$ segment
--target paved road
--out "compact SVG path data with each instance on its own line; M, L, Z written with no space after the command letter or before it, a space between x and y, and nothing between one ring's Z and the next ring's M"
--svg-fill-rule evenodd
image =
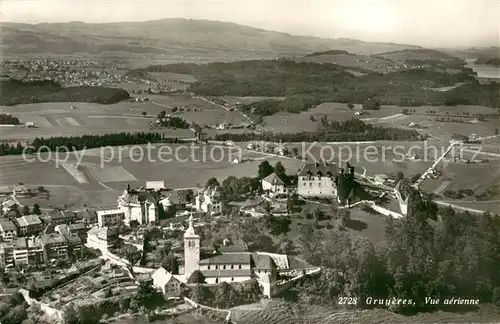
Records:
M448 206L453 208L454 209L462 210L463 211L467 211L473 213L482 214L486 212L487 211L475 209L462 206L442 201L436 201L435 200L436 204L443 206Z

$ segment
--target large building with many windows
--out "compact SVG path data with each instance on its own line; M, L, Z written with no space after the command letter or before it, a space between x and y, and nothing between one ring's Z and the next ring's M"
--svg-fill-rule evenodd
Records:
M335 164L329 164L323 161L315 163L308 163L298 172L298 183L297 192L299 196L306 197L331 198L337 198L337 187L335 181L337 175L340 172Z

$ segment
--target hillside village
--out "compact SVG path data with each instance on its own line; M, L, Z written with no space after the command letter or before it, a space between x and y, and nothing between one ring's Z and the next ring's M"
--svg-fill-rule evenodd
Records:
M360 179L359 183L355 181L354 167L347 164L341 167L323 162L305 164L292 181L293 174L287 174L280 164L274 167L263 161L260 168L263 173L256 192L241 193L243 200L239 202L228 201L222 185L215 179L209 180L204 188L195 191L166 189L164 181L148 181L143 187L132 189L129 184L117 198L116 208L107 210L41 210L37 205L33 209L16 203L17 199L31 195L31 189L21 184L3 192L8 199L2 205L3 217L0 221L0 266L8 277L17 276L20 269L26 285L8 283L6 287L22 287L31 293L55 289L66 281L85 276L89 268L97 275L104 275L108 266L121 268L137 289L147 282L161 291L167 299L191 296L198 283L216 287L222 283L230 284L255 282L263 297L270 298L283 293L294 282L305 276L317 275L321 270L296 256L272 251L249 249L248 243L226 236L216 246L201 239L207 232L228 223L270 217L289 219L300 200L315 200L330 201L344 209L361 203L393 217L403 217L408 201L406 194L401 195L399 185L390 180ZM392 211L374 204L378 196L387 194L399 201L400 209ZM170 246L156 261L142 261L157 258L149 246L153 240L159 249ZM48 308L62 316L64 304L48 302ZM340 182L348 180L357 185L347 185L347 190L339 189ZM235 212L243 218L233 218ZM36 303L44 303L45 297Z

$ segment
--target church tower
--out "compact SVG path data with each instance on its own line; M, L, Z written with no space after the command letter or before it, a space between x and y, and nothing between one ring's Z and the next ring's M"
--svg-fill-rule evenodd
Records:
M184 236L184 273L186 280L189 279L190 275L196 270L198 270L199 266L198 264L200 259L200 237L195 233L193 225L193 216L191 215L189 219L189 228L185 231Z

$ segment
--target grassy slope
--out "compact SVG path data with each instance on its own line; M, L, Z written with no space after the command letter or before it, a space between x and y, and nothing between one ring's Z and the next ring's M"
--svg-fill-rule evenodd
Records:
M165 19L155 21L131 23L88 24L79 22L29 25L8 23L3 23L3 40L5 53L36 53L51 52L63 54L71 54L76 52L93 53L102 53L106 51L134 53L165 54L169 56L181 54L185 59L191 57L226 57L233 59L298 55L335 48L341 48L354 53L370 54L419 47L408 45L381 43L368 43L355 40L337 39L323 39L314 37L296 36L229 23L204 20Z
M293 312L299 307L277 301L272 301L261 310L257 304L253 309L248 307L234 308L232 314L233 319L239 324L301 324L305 323L312 324L319 324L336 323L340 324L355 323L371 324L380 323L407 324L436 323L447 323L488 322L493 323L498 321L498 311L489 307L483 307L480 311L462 314L458 314L445 312L439 312L415 315L410 317L399 315L383 309L367 310L362 311L358 310L340 309L316 307L307 309L305 313Z

